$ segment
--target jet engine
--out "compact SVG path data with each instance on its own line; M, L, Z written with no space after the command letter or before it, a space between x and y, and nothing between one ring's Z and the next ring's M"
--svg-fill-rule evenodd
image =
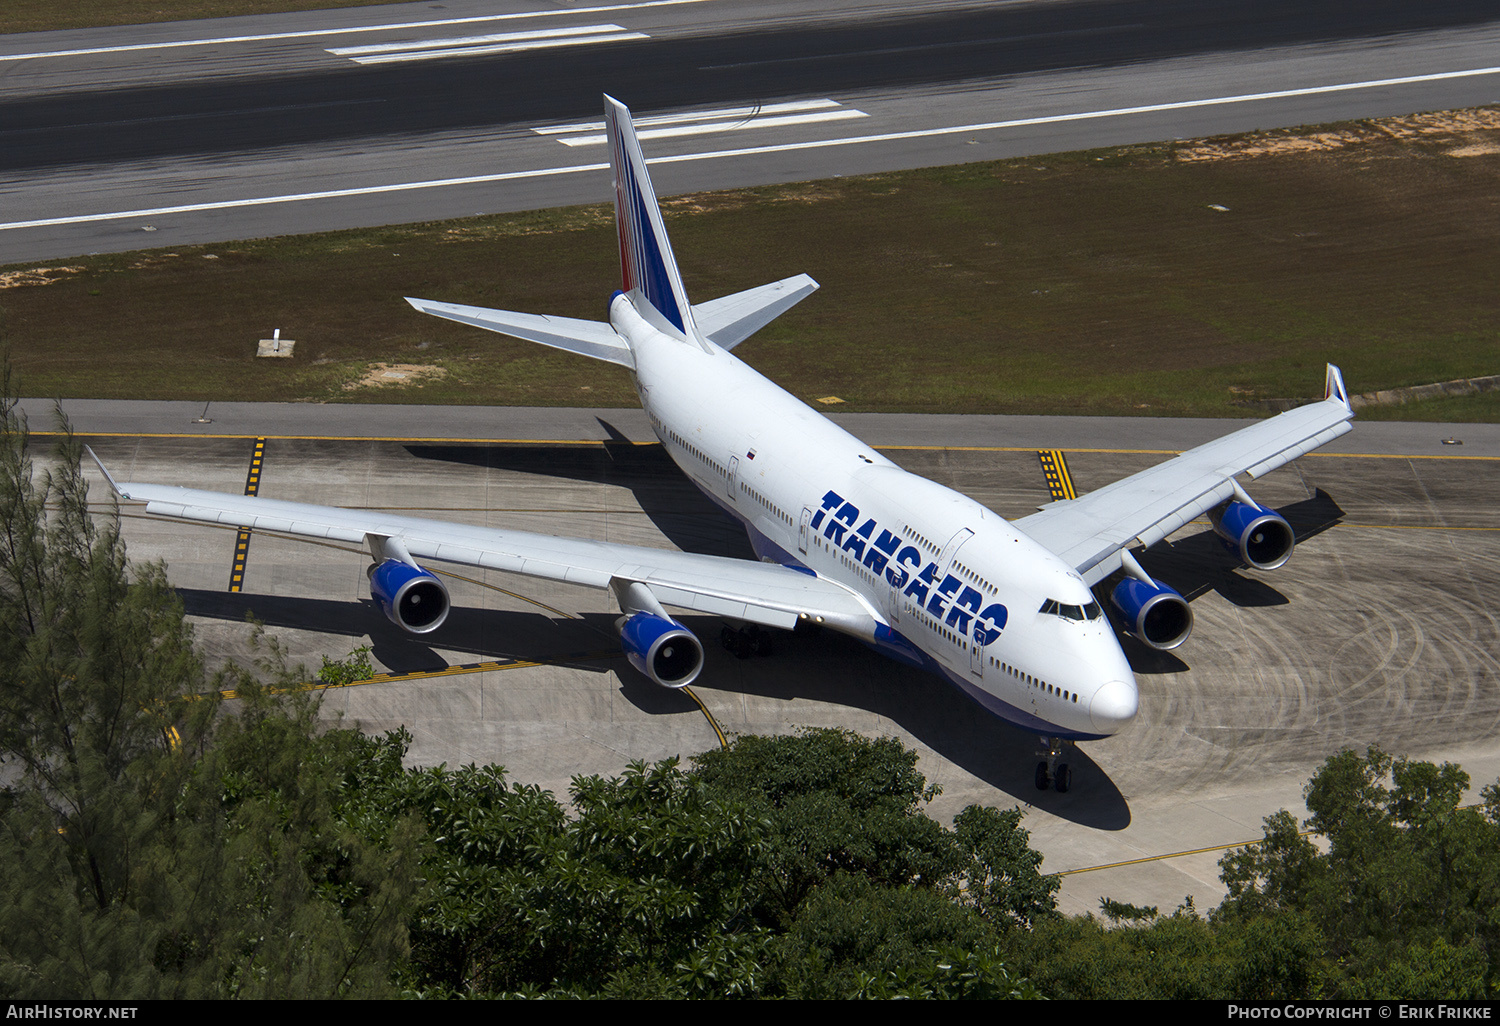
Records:
M1255 503L1235 500L1210 512L1210 519L1214 530L1246 565L1261 570L1276 569L1287 562L1295 545L1294 532L1286 520L1277 513Z
M681 688L695 680L704 665L704 650L695 635L671 617L643 611L639 611L622 618L619 627L623 649L632 665L659 685L671 688Z
M372 597L391 621L409 633L425 634L436 630L445 620L450 608L450 600L445 587L435 575L416 565L392 558L369 567L368 576Z
M1193 614L1186 600L1171 587L1149 578L1143 580L1127 575L1111 592L1112 603L1125 619L1127 631L1150 647L1160 650L1170 650L1182 644L1192 631Z

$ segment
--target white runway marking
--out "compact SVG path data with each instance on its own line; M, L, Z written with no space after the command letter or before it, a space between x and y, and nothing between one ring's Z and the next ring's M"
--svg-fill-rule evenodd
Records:
M665 115L634 117L633 122L637 128L673 125L713 119L747 118L760 114L778 114L835 108L841 106L836 100L820 99L767 104L746 105L712 110ZM533 127L532 132L541 135L565 135L577 133L595 133L605 130L605 121L599 120L558 125Z
M781 127L867 117L865 112L845 107L831 99L812 100L730 108L635 119L638 137L645 140L761 128ZM603 121L532 128L535 134L563 136L557 140L567 146L603 145L606 141Z
M478 56L573 45L580 45L649 38L645 33L632 32L617 24L604 24L441 39L436 39L329 49L328 53L347 57L359 64L371 64L427 60L448 57Z
M667 164L959 134L1193 108L1500 74L1500 67L1487 68L1195 100L890 133L665 156L649 159L647 164ZM467 177L233 200L0 223L0 231L160 216L170 214L217 210L497 182L606 170L607 162Z
M0 54L0 62L229 44L238 43L324 37L353 34L435 28L455 25L549 17L606 14L615 12L711 2L716 0L641 0L637 2L568 9L562 8L504 14L391 24L346 26L337 28L167 41L62 50Z

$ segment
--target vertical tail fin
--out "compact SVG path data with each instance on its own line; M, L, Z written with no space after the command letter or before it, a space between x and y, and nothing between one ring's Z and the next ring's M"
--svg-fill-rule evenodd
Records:
M637 311L651 320L650 311L641 308L646 304L662 319L657 328L670 329L695 343L698 335L691 311L628 108L610 96L605 96L605 117L611 152L611 165L615 196L615 216L621 256L622 289L636 301Z

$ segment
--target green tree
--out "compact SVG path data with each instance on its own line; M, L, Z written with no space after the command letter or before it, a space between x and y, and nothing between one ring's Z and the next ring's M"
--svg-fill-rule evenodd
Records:
M1489 996L1486 980L1488 968L1485 953L1477 943L1454 947L1440 937L1429 946L1410 945L1392 962L1376 967L1366 978L1347 981L1342 995L1349 1000L1482 1000Z
M1041 874L1043 856L1029 846L1029 832L1019 826L1024 814L1019 808L1004 811L976 805L965 808L954 821L958 845L970 858L963 876L963 896L987 921L1001 928L1012 927L1028 928L1035 923L1056 916L1056 894L1060 887L1059 876Z
M1482 810L1458 808L1469 779L1459 767L1396 759L1374 748L1362 756L1348 749L1328 759L1305 789L1309 828L1326 839L1326 854L1298 834L1296 820L1284 811L1267 818L1263 843L1228 854L1220 863L1229 894L1216 914L1226 921L1259 922L1294 912L1324 938L1328 968L1322 984L1325 996L1395 995L1391 988L1412 985L1426 992L1469 991L1475 957L1486 967L1482 977L1492 987L1500 954L1500 832L1493 803Z
M415 887L415 823L394 824L378 838L362 835L340 819L351 747L343 731L319 736L311 700L275 699L246 672L229 669L216 684L234 683L243 698L231 715L212 697L187 702L206 689L205 675L179 604L160 565L129 566L115 516L91 517L78 446L64 424L47 469L34 467L27 425L12 397L8 376L0 389L0 751L8 783L0 800L0 856L9 868L0 885L0 990L20 998L114 998L370 994L387 993L391 963L404 953L406 915Z
M1300 832L1296 819L1284 809L1265 818L1262 842L1231 851L1220 860L1221 879L1229 893L1216 912L1220 917L1246 919L1307 907L1313 893L1325 887L1328 868L1316 846Z
M420 817L426 830L421 859L428 888L413 918L411 959L402 979L409 992L430 996L503 994L643 997L754 996L759 993L766 934L745 912L748 888L762 854L763 825L738 804L721 800L679 768L676 760L633 764L617 778L579 777L573 781L571 819L553 795L534 787L507 784L499 767L401 769L401 758L410 739L404 732L358 742L364 749L358 788L371 819L410 814Z
M952 833L922 816L918 802L932 793L914 767L915 755L897 745L833 731L814 738L812 768L773 750L783 744L794 754L809 754L805 738L739 738L729 751L770 772L727 786L720 775L738 763L709 756L688 773L675 760L633 765L617 778L581 777L573 781L570 818L551 794L507 784L498 768L401 770L404 736L366 740L360 791L375 815L419 814L427 830L422 862L430 885L413 924L413 954L404 982L410 992L431 996L501 994L556 997L995 996L1031 993L997 959L995 927L959 900L953 867L965 862ZM809 896L790 914L781 903L781 876L788 866L809 867ZM1013 820L1003 819L1005 831L974 830L979 840L1013 839ZM808 808L831 810L819 835L804 817ZM897 813L926 822L893 825ZM891 853L896 871L871 853ZM767 799L767 790L785 798L780 808ZM796 815L777 822L789 805Z
M152 968L138 964L136 953L154 946L157 928L139 915L132 900L142 896L153 831L166 810L153 797L172 793L183 785L191 756L204 742L212 710L208 704L184 705L177 697L202 687L202 672L178 604L159 567L142 568L131 585L115 520L90 517L78 443L63 429L48 469L34 468L26 420L14 401L7 368L0 390L0 759L6 764L8 785L0 854L12 868L0 896L0 921L6 922L0 979L13 995L105 996L117 990L155 987Z
M213 869L202 878L195 906L208 913L192 921L207 932L196 949L215 952L207 967L217 975L216 993L224 997L291 997L380 996L394 994L393 978L408 956L408 923L421 889L420 818L394 810L373 817L359 783L366 774L367 739L354 730L320 731L317 696L291 686L296 675L274 674L276 686L262 686L242 673L236 683L239 711L222 718L182 804L186 817L221 855L218 862L200 848L187 855Z
M937 971L958 953L993 951L997 940L992 926L936 889L884 886L864 876L840 873L814 890L775 949L775 990L789 997L807 999L910 996L929 997L949 989L964 990L957 978ZM988 962L971 982L975 990L994 989L1010 995L1011 981L1000 962Z
M849 731L816 728L793 735L738 737L730 747L694 756L695 774L715 793L746 803L751 811L769 824L766 855L758 882L757 913L766 925L781 929L795 917L796 910L816 886L840 872L862 876L886 886L937 886L950 879L965 861L955 836L921 811L939 793L916 768L917 755L893 738L871 740Z

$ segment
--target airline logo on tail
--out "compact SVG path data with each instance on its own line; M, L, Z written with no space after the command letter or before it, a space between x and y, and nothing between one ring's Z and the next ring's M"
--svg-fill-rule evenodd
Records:
M615 190L615 211L620 250L623 291L643 296L664 319L686 337L696 334L690 327L691 312L628 109L613 98L606 97L606 122L611 148L611 164Z

